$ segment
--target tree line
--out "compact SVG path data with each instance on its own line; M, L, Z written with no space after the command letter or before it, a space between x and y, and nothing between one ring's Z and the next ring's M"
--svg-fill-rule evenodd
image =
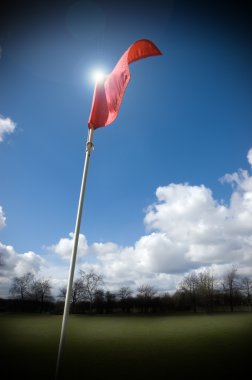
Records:
M252 310L252 278L239 275L237 268L233 267L222 278L217 280L209 270L191 272L184 277L173 294L167 292L161 293L150 284L143 284L134 292L129 286L123 286L116 292L112 292L104 288L104 281L102 275L92 270L88 272L80 270L78 278L74 279L71 297L70 313L97 313L101 314L122 313L158 313L181 312L215 312L219 311ZM29 272L22 276L14 277L9 292L9 298L0 300L0 310L40 312L47 312L61 314L63 310L66 293L66 287L60 288L56 298L52 296L52 286L49 279L38 279Z

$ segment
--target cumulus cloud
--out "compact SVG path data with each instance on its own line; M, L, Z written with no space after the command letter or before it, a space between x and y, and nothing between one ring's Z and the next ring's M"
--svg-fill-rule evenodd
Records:
M171 184L156 188L156 201L146 209L144 221L146 228L146 235L140 237L132 246L121 246L113 242L104 242L88 244L86 237L80 233L76 270L76 276L79 268L88 271L93 269L97 272L103 274L106 288L113 291L117 290L122 286L129 286L134 290L143 284L148 283L160 291L173 291L184 275L192 270L211 270L216 277L221 276L234 264L238 267L241 274L251 275L252 269L252 177L247 170L241 169L231 174L225 174L220 181L232 185L232 193L228 202L224 204L214 198L212 191L204 185L194 186L187 183ZM20 255L15 252L12 246L1 248L5 255L5 265L11 269L11 273L20 274L30 269L37 270L42 267L41 257L31 252ZM62 238L55 244L48 247L53 254L62 263L71 256L73 241L73 232L66 238ZM63 267L64 273L58 269L59 265L54 263L54 267L48 269L55 285L65 285L67 265Z
M9 134L13 133L16 127L16 123L11 120L10 118L6 117L6 118L1 115L0 116L0 141L1 143L4 139L5 134Z
M148 234L139 238L133 247L121 247L113 243L95 243L90 247L90 251L96 254L98 269L104 273L107 283L117 285L124 282L135 286L144 281L155 285L163 290L166 283L166 290L172 289L175 283L186 273L192 270L209 268L213 270L219 275L224 272L233 263L237 264L243 273L249 273L252 269L252 178L248 171L241 169L232 174L227 174L222 177L221 182L230 184L233 190L228 204L224 204L214 198L211 190L203 185L199 186L192 186L187 183L179 184L172 184L156 188L156 202L148 207L144 220ZM83 264L84 267L89 266L91 264Z
M53 252L57 254L62 258L65 259L69 259L71 255L73 246L74 237L74 233L70 232L72 233L69 233L70 238L61 238L57 244L46 247ZM80 258L88 253L88 247L86 239L86 237L82 234L79 235L78 250L78 258Z
M105 285L109 290L114 291L118 290L121 286L128 286L135 290L144 283L148 283L160 291L171 291L175 289L177 283L181 278L181 271L186 268L185 261L182 257L182 264L181 261L181 256L176 257L175 252L169 252L169 242L165 235L161 233L152 233L149 235L143 236L136 242L134 246L122 247L111 242L107 243L95 243L89 246L89 255L95 255L96 259L89 262L86 260L80 264L79 268L86 271L93 269L97 272L102 273L104 277Z
M13 246L0 243L0 257L1 261L0 270L0 296L7 296L11 283L13 277L17 276L21 276L28 272L32 272L33 274L37 274L46 264L45 260L39 255L31 251L23 253L17 253Z
M252 265L252 258L249 253L251 249L252 225L252 179L247 172L241 172L225 176L224 180L229 182L236 183L230 200L230 204L226 206L213 199L211 191L204 186L191 186L187 184L173 184L163 187L159 187L156 192L157 201L154 205L150 206L145 217L145 223L148 228L162 231L171 244L170 252L179 242L181 249L178 255L186 261L189 268L190 263L194 263L198 266L204 265L219 264L236 261L244 262L248 260L250 265Z
M248 152L247 157L249 163L252 167L252 147Z
M0 229L4 227L5 227L6 223L5 220L6 222L6 216L5 218L4 212L2 206L0 206Z
M172 274L175 273L180 273L188 268L188 261L185 259L184 254L185 249L184 245L177 242L172 242L167 234L158 232L141 237L138 241L135 246L135 254L138 259L139 265L143 272L166 273Z

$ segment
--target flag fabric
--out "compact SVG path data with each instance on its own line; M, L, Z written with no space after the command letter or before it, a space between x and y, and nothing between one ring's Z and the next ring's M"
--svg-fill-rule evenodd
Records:
M150 40L142 39L133 43L122 56L111 73L107 76L105 78L102 83L96 83L94 91L92 105L87 127L96 129L111 124L116 118L127 86L130 79L129 63L151 56L160 55L162 54L158 48Z

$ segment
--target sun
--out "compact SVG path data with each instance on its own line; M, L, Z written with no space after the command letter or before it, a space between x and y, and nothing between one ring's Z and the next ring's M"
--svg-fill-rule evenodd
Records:
M99 69L95 70L94 70L92 74L92 79L97 83L102 83L104 80L106 76L105 72L103 70Z

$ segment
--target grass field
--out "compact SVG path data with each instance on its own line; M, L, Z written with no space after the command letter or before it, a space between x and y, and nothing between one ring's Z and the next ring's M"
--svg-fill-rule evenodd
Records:
M247 371L251 372L252 354L252 314L248 313L235 314L205 315L161 316L87 316L71 315L69 320L67 340L65 346L60 379L104 379L108 380L121 379L205 379L233 376L243 379ZM0 348L1 368L7 372L7 378L46 379L50 380L54 378L55 365L62 317L50 315L43 315L1 314L0 319Z

